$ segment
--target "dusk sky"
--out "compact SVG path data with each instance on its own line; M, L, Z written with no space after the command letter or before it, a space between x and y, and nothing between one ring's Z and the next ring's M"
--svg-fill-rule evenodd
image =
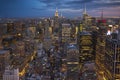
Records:
M103 10L104 16L120 16L120 0L0 0L0 17L11 17L9 18L16 17L46 17L50 16L50 17L54 16L55 10L57 6L59 12L63 14L63 16L70 17L77 17L81 16L83 12L84 4L86 4L87 12L90 16L100 16L101 14L102 8Z

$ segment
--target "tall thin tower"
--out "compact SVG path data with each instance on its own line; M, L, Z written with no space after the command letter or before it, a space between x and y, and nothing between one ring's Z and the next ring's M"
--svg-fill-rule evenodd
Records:
M86 4L84 4L83 15L83 23L85 28L88 24L87 21L88 21L88 17L86 9Z
M88 14L87 13L86 8L86 4L84 4L83 16L84 15Z
M101 15L101 20L103 20L103 10L102 8Z

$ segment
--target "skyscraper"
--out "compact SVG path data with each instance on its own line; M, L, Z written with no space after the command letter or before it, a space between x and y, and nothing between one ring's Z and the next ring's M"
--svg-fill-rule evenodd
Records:
M105 63L104 64L106 69L105 70L105 77L109 80L115 80L120 79L120 42L119 37L116 37L116 40L115 37L113 38L112 39L108 38L106 40L106 45L105 49L106 47L105 56L105 62L104 60ZM117 35L119 35L118 33ZM113 37L113 35L111 36Z
M83 10L83 24L84 26L83 27L87 29L88 28L90 28L87 26L91 25L92 17L87 14L86 5L86 3Z
M55 16L55 17L59 17L58 10L56 7Z
M1 79L3 72L4 74L5 67L9 64L10 52L7 50L0 50L0 79Z
M57 7L56 9L54 19L53 23L54 21L53 31L54 35L59 36L59 13Z
M62 42L67 42L65 41L69 42L70 40L71 27L71 25L66 23L63 23L62 26L62 33L61 31L62 38Z
M17 69L12 69L6 68L4 73L3 76L3 80L19 80L19 70Z
M92 36L90 33L86 32L80 32L78 35L78 40L79 48L80 58L79 56L80 63L82 63L88 61L93 61L94 59L95 54L94 56L93 53L93 49Z

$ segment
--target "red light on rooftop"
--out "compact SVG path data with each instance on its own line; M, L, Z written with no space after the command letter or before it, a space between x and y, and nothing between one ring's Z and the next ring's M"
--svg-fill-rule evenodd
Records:
M101 23L106 23L106 20L99 20L96 22Z

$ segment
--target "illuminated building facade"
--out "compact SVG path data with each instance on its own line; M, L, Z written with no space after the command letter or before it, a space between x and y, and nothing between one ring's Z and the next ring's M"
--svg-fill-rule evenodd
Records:
M59 17L58 10L57 8L55 12L55 17Z
M15 30L14 32L14 23L7 23L7 33L10 34L14 34Z
M76 44L69 44L67 47L67 77L68 79L72 79L72 80L74 79L70 77L73 76L71 77L75 76L73 77L78 77L77 73L78 74L77 72L79 71L79 66L78 68L79 64L79 52L78 48Z
M111 39L107 38L109 39L106 39L106 45L105 49L106 47L105 56L105 63L104 63L106 70L105 68L105 73L104 74L106 78L106 79L111 80L119 80L120 78L120 42L119 38L115 39L116 38Z
M92 43L93 45L92 40L92 35L90 33L86 32L80 32L78 36L79 52L80 54L79 60L80 58L80 63L84 62L85 61L90 61L94 60L94 56L96 55L93 55L93 47Z
M25 24L21 22L22 23L18 22L15 22L15 36L19 39L21 39L26 36L26 32L27 28Z
M86 5L86 3L83 11L82 22L85 29L86 27L86 29L90 27L92 24L93 18L87 14Z
M28 27L28 36L32 38L36 37L35 36L36 28L35 26L30 26L32 27Z
M5 71L3 75L3 80L19 80L19 70L17 69L11 69L7 68L9 69L5 69Z
M106 25L106 21L107 20L103 19L103 11L99 20L98 18L96 25L97 23L98 31L98 36L96 50L96 63L97 73L104 76L105 66L104 64L105 60L105 50L106 36L107 29Z
M71 62L75 63L74 62L78 63L79 61L79 52L78 48L75 44L71 44L67 46L67 62L70 62L73 63Z
M22 41L17 41L16 44L16 48L14 52L15 52L18 57L25 56L25 43Z
M71 31L71 25L69 24L64 24L66 23L62 24L62 33L61 31L62 38L62 42L67 42L65 41L69 42L70 41Z
M2 35L5 35L7 31L7 26L4 25L6 24L0 23L0 31L1 29L0 34L1 36L0 37L2 37Z
M4 73L5 68L9 63L10 56L10 52L7 50L0 50L0 80L2 77L3 72Z
M59 17L58 10L56 8L54 19L52 23L53 26L54 24L53 29L53 33L58 36L59 36Z
M45 32L45 36L44 34L45 38L49 38L50 36L49 28L50 26L50 21L47 19L46 18L44 22Z
M104 75L105 68L104 64L105 58L105 42L106 36L104 35L98 35L96 49L96 59L95 57L96 67L97 73L101 75Z

